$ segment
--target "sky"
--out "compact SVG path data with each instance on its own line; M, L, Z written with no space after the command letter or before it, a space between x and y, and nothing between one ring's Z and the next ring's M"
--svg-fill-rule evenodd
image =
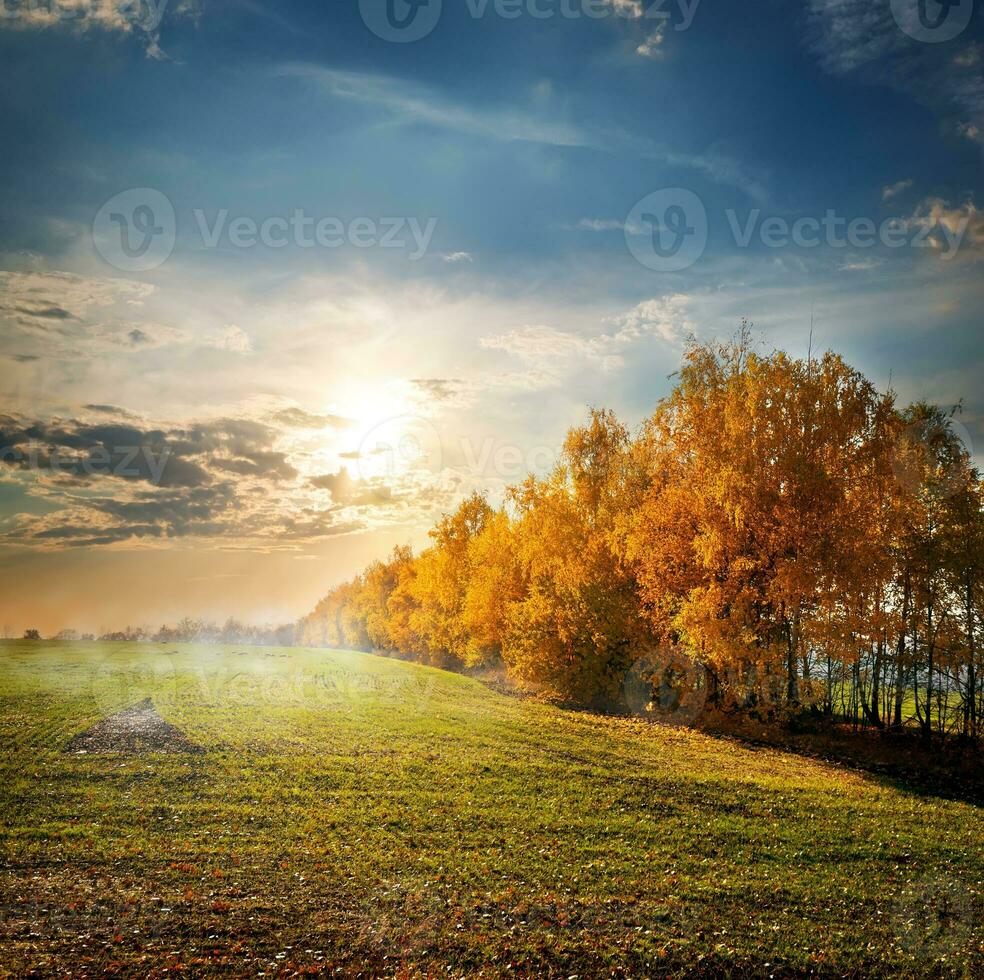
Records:
M978 460L984 444L981 336L984 236L984 18L981 0L756 0L412 0L2 0L0 33L0 630L110 629L196 616L282 622L304 615L329 588L400 543L425 544L427 527L472 489L499 500L506 485L551 468L565 433L592 406L610 407L635 427L669 391L687 341L730 337L747 317L763 349L834 350L900 399L961 406L956 427Z

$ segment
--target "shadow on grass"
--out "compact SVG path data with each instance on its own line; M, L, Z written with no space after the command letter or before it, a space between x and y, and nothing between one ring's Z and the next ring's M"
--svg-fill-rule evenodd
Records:
M864 729L856 730L847 724L827 724L815 731L797 732L781 726L757 724L750 720L728 715L712 715L702 719L696 727L706 734L735 741L750 747L765 747L778 749L809 758L833 763L863 773L875 781L910 794L966 802L979 807L984 806L984 757L979 746L967 741L955 739L925 741L918 732Z

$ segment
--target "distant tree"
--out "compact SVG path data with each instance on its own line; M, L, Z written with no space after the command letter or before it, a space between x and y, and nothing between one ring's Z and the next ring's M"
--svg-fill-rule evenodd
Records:
M78 641L80 637L77 631L69 627L58 632L54 637L55 640L64 641Z
M31 628L24 631L23 639L28 640L41 640L41 635L38 629Z

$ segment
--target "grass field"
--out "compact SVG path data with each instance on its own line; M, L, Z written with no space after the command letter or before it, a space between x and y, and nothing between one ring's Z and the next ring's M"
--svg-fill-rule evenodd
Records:
M870 976L984 975L984 816L974 805L921 796L832 765L686 731L562 710L501 695L468 678L363 654L332 651L18 642L0 645L0 734L4 745L0 783L0 975L285 975L328 974L599 976L835 975ZM149 696L161 715L206 751L201 754L72 754L64 749L75 734Z

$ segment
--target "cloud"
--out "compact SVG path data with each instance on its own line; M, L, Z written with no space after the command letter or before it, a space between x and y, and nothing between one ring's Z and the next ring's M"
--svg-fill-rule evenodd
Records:
M324 440L311 444L304 431L348 430L349 420L290 407L256 416L228 416L178 423L150 422L116 405L92 403L76 416L40 418L0 413L0 480L44 504L40 513L33 507L4 521L1 542L39 549L134 545L164 547L181 538L198 538L262 550L297 547L306 539L379 526L399 520L425 525L452 502L457 489L451 484L430 485L426 474L393 472L383 479L355 479L343 468L335 473L323 473ZM324 509L324 491L331 493L331 508Z
M975 42L955 40L948 44L916 43L897 25L889 2L872 3L868 0L809 0L807 19L807 43L824 69L835 76L857 76L861 80L889 86L910 96L916 101L952 118L955 131L980 144L984 128L984 80L979 69L980 45ZM951 53L956 45L962 45L955 55Z
M208 340L205 345L213 348L238 353L251 353L253 349L250 337L238 325L228 324L219 333Z
M653 59L658 59L662 57L663 53L662 46L665 38L666 26L666 21L659 24L655 30L648 34L644 40L637 46L636 53L643 57Z
M278 72L281 76L306 78L332 96L378 107L397 125L426 124L461 133L504 142L523 141L565 147L589 147L603 153L629 152L701 173L714 182L739 188L757 200L766 200L765 177L750 171L746 165L713 148L703 153L685 153L619 132L589 131L580 126L556 121L523 110L465 106L455 102L433 89L412 81L382 75L340 71L307 64L289 64L281 67Z
M93 413L110 415L123 418L136 418L137 416L127 410L117 406L106 404L85 404L82 409Z
M336 415L312 413L297 407L291 407L277 411L273 416L275 421L290 428L318 430L328 428L335 428L340 429L349 428L354 424L352 420Z
M924 229L930 233L925 240L931 248L944 251L952 257L954 247L953 242L957 242L955 254L977 260L984 256L984 215L973 202L968 201L961 206L952 206L940 198L928 198L919 204L906 222L911 227ZM944 241L939 233L941 228L946 230L949 241Z
M531 363L566 358L579 355L590 357L594 355L596 347L594 339L583 337L545 325L530 325L506 333L480 339L480 345L487 349L498 349Z
M441 256L442 260L447 263L457 263L466 262L470 263L473 262L473 257L469 252L463 251L455 251L457 252L446 253Z
M847 260L838 266L838 271L848 272L865 271L870 271L881 266L884 263L879 258L872 257Z
M606 323L618 329L586 336L544 325L527 326L497 335L480 339L480 345L486 349L501 350L536 368L536 375L513 376L513 381L522 387L551 387L561 383L564 375L578 362L592 364L604 371L610 371L623 366L625 349L636 343L652 337L671 345L678 345L696 329L687 316L688 297L679 294L645 301L625 313L609 318Z
M93 310L109 308L121 303L139 304L155 292L153 286L128 280L91 278L63 272L22 272L0 271L0 318L29 327L37 326L36 321L51 321L54 330L59 322L85 319Z
M5 4L4 17L0 19L0 25L13 29L31 30L59 28L79 33L95 30L128 34L137 29L145 30L155 28L159 22L157 14L158 2L127 0L54 0L50 2L37 2L33 0L14 0ZM162 11L166 5L166 1L160 5Z
M333 503L342 506L350 505L371 506L391 503L392 493L389 487L360 479L352 478L345 467L334 473L324 474L310 478L310 485L320 490L325 490L330 493Z
M17 335L41 348L47 357L77 360L115 352L122 353L158 348L166 345L191 343L194 337L186 330L133 319L133 315L155 291L153 286L128 280L90 278L62 272L20 272L0 271L0 330L6 340Z
M146 41L145 53L148 58L165 61L168 57L159 45L159 30L166 12L173 17L187 18L197 23L201 12L200 0L181 0L177 3L171 3L167 0L4 0L3 10L0 16L0 29L27 31L58 30L80 37L96 32L123 37L141 35Z
M666 297L644 301L626 313L610 320L620 329L611 338L613 344L624 345L649 337L655 337L669 344L678 345L697 330L688 317L686 311L690 301L686 295L676 294Z
M809 0L808 17L810 32L810 44L825 70L834 74L845 74L876 61L893 52L902 50L907 40L893 20L888 3L872 3L867 0Z
M525 141L562 146L586 146L585 137L577 127L533 116L518 110L468 107L455 103L429 87L418 83L377 74L340 71L307 64L284 65L278 72L282 76L307 78L335 98L350 100L377 107L399 124L424 124L499 141Z
M0 272L0 333L8 337L19 335L42 349L49 358L77 361L112 354L132 354L169 346L201 347L241 354L252 353L251 337L236 324L227 324L215 330L191 330L133 317L155 293L154 286L129 280L90 278L62 272Z
M625 227L625 222L614 219L605 219L583 218L578 221L574 227L577 230L582 230L594 232L623 231Z
M468 387L467 383L459 379L451 379L432 378L428 379L410 379L410 384L419 392L428 398L436 401L447 402L457 400Z
M882 193L882 201L889 201L912 187L914 183L912 179L905 179L884 187Z

